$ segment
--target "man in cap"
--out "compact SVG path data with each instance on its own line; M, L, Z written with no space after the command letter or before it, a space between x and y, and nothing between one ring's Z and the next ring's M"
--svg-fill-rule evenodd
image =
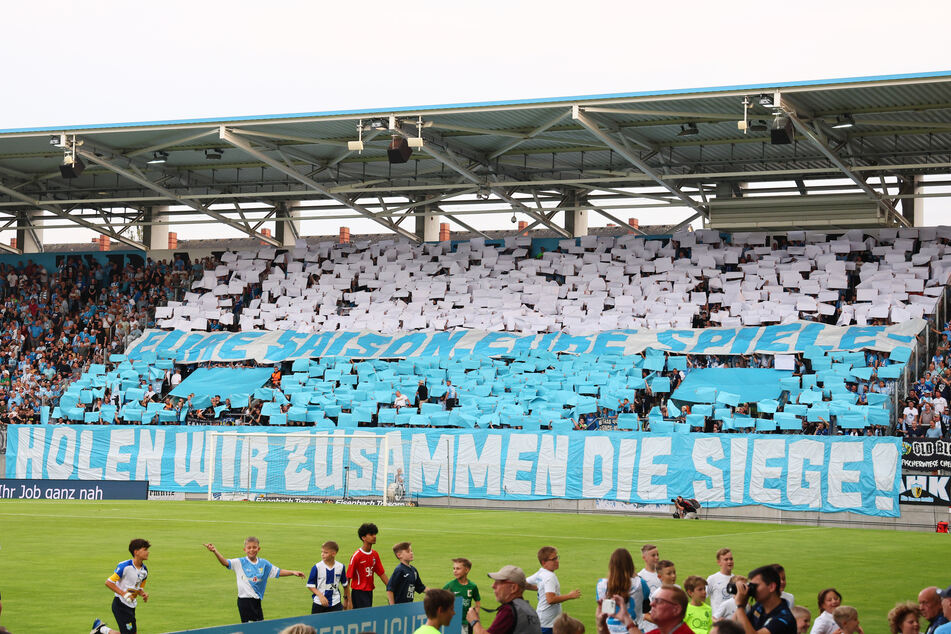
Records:
M919 608L923 616L930 622L926 634L937 634L939 630L944 634L951 632L951 586L942 591L933 586L924 589L918 594Z
M524 572L521 568L511 565L505 565L497 572L487 574L493 581L492 587L496 598L500 605L492 625L487 629L482 626L479 620L479 614L475 606L469 609L466 618L471 628L472 634L541 634L540 621L536 612L522 596L527 582Z

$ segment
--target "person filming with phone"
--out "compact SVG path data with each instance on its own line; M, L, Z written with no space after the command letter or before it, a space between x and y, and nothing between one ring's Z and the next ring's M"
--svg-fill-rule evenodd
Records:
M735 595L736 610L732 619L742 626L747 634L797 634L796 621L787 604L781 597L781 581L779 575L772 566L762 566L751 571L748 576L749 582L738 581L727 585L727 593ZM750 598L754 599L754 605L748 609L747 604Z

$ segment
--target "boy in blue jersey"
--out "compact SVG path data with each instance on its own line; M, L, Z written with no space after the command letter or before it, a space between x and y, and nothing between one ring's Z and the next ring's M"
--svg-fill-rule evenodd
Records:
M413 602L416 593L424 593L426 588L420 578L418 571L412 564L414 557L410 542L400 542L393 546L393 551L400 563L394 570L387 583L386 589L389 605Z
M203 544L210 552L214 553L220 564L236 573L238 593L237 605L242 623L264 620L262 607L261 603L268 579L286 576L305 577L301 571L280 569L263 558L257 558L260 547L259 540L253 536L246 539L244 545L245 557L231 559L227 559L218 551L213 543Z
M150 543L144 539L132 539L128 548L132 558L119 563L112 574L105 582L105 586L114 592L112 611L119 630L113 630L102 624L102 620L96 619L91 634L112 634L118 632L133 634L137 632L135 609L137 605L137 598L141 597L143 601L148 601L149 595L143 589L148 573L145 563L149 556Z
M322 546L322 560L313 566L308 581L307 586L313 594L312 601L312 614L349 609L350 599L349 585L345 566L335 559L339 549L338 543L332 541L327 541Z

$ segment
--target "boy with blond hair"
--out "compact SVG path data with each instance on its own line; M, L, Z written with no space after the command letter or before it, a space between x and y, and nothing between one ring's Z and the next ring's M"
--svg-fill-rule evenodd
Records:
M833 612L833 618L836 624L839 628L842 634L864 634L859 622L857 610L851 606L840 605Z
M467 558L452 558L452 572L454 579L445 584L444 589L452 592L457 597L461 597L463 601L463 607L462 614L468 614L469 608L474 606L479 612L481 599L478 588L475 583L468 579L468 575L472 568L472 564ZM465 627L468 633L471 634L471 627L467 623Z
M311 570L307 585L313 595L312 600L311 613L314 614L349 609L350 598L348 581L345 567L342 562L338 562L335 558L339 550L338 544L333 541L327 541L322 545L321 554L321 561L314 565Z
M537 590L538 600L536 611L540 621L542 634L552 634L554 623L562 611L561 603L571 599L576 599L580 597L580 589L576 589L565 595L560 595L560 584L555 572L560 566L560 558L556 548L549 546L544 546L538 552L537 557L541 567L536 573L527 578L526 590Z
M249 622L264 621L262 601L268 579L289 576L305 577L302 571L281 569L265 559L258 557L260 543L257 537L249 536L244 543L245 557L226 559L211 542L203 545L214 554L221 565L233 571L236 575L238 594L237 606L242 623Z

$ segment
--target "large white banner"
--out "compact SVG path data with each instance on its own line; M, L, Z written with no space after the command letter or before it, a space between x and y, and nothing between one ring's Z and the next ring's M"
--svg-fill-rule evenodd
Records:
M698 499L707 506L763 505L788 510L851 511L871 515L898 516L900 487L900 439L889 437L833 437L786 435L673 434L621 432L525 432L514 430L359 429L359 433L386 435L386 444L371 438L345 438L343 433L274 431L267 428L223 428L123 426L11 425L6 477L23 479L148 480L151 488L170 491L206 492L211 478L213 492L243 492L317 496L378 495L402 473L408 495L502 500L589 499L641 504L667 504L677 495Z
M291 359L328 356L360 358L396 358L446 356L469 353L478 356L510 355L530 350L543 350L553 352L632 355L651 348L682 354L735 355L752 353L787 354L805 351L807 347L816 345L832 351L870 349L888 352L899 346L910 346L927 323L920 318L891 326L835 326L805 321L760 327L648 330L615 330L580 336L561 333L529 335L507 332L492 332L469 330L404 332L388 335L370 331L330 331L316 334L290 331L203 332L148 330L129 347L126 355L133 360L147 358L153 354L188 363L253 359L261 363L273 363Z

